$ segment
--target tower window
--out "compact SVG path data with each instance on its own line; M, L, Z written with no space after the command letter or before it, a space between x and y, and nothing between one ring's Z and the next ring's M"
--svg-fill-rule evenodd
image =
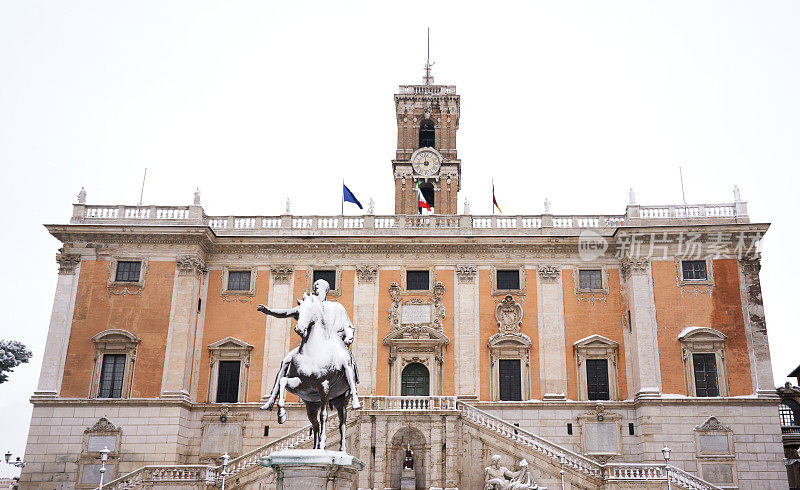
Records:
M428 147L435 148L435 130L433 122L429 120L425 120L420 124L419 139L419 148Z
M431 208L432 210L435 209L435 202L434 198L435 198L434 190L432 185L428 183L420 183L420 189L425 200ZM421 214L423 208L418 206L418 210Z

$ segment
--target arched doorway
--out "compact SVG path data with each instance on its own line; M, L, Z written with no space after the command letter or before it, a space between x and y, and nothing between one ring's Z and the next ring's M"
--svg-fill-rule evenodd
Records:
M428 370L423 364L414 362L410 364L403 369L401 376L401 396L429 396L430 392L430 375Z

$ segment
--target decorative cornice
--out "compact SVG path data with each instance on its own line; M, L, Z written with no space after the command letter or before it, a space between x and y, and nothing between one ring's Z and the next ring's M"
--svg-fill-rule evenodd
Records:
M59 266L59 274L68 275L74 274L79 263L81 259L79 255L74 254L62 253L58 253L56 256L56 260Z
M458 277L458 283L474 283L477 270L477 266L473 265L456 265L456 273Z
M293 272L293 268L290 266L272 266L271 270L275 284L288 284L290 281Z
M179 276L193 276L200 277L207 270L203 261L198 255L182 255L177 257L176 264Z
M538 271L540 278L543 282L553 282L558 280L561 272L558 266L543 265L538 267Z
M356 274L359 282L368 283L374 283L378 272L378 268L374 266L365 264L356 266Z

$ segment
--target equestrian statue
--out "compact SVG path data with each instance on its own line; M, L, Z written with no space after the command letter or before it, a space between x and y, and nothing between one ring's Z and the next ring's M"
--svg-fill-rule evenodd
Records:
M298 306L290 309L271 309L263 305L258 305L257 310L278 318L292 318L296 320L295 332L301 337L301 344L290 351L282 361L271 395L261 409L271 410L277 401L279 424L286 422L285 394L287 390L301 398L305 404L308 417L311 423L315 449L325 449L327 412L328 407L338 409L341 442L339 451L345 452L346 407L351 398L353 409L361 407L356 391L358 376L355 360L350 349L354 334L354 328L344 307L338 303L326 300L330 287L327 281L320 279L313 283L313 294L304 293L302 299L297 300Z

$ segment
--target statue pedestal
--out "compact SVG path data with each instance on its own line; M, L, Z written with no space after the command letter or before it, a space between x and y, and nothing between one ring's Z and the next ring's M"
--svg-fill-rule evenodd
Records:
M401 476L401 490L416 490L416 481L415 472L413 469L403 468Z
M277 488L285 490L350 490L354 485L357 479L357 472L364 468L364 463L352 456L342 452L308 449L287 449L274 452L261 460L261 465L273 468L277 477Z

